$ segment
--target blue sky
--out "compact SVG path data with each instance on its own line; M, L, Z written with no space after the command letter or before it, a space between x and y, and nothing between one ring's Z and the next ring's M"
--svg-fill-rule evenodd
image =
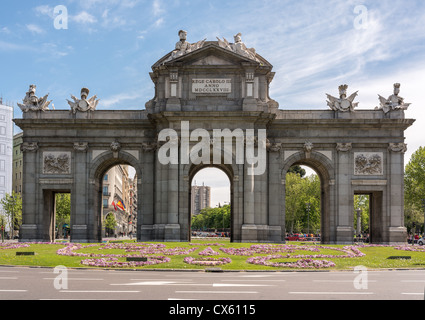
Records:
M378 105L378 94L390 96L394 82L402 83L400 95L412 104L406 115L419 120L407 133L408 150L406 161L419 146L424 145L425 109L425 1L398 0L369 1L333 0L288 1L258 0L231 1L185 0L62 0L58 1L2 0L0 4L0 93L4 99L15 104L15 117L22 116L16 103L21 101L30 84L36 84L39 97L49 92L56 109L69 109L66 100L72 94L77 95L82 87L87 87L102 100L97 109L143 109L145 103L153 97L154 90L149 74L152 65L160 58L172 50L178 39L178 29L188 30L188 42L196 42L202 39L214 40L218 37L232 40L236 33L241 32L243 40L248 47L253 47L274 66L276 76L271 86L271 97L279 102L281 109L327 109L325 93L337 95L339 84L349 84L349 92L359 91L360 108L371 109ZM59 30L54 27L54 7L64 5L68 12L68 30Z

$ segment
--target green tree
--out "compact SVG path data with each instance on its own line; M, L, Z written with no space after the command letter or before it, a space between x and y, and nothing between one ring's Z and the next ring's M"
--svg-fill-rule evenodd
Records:
M117 225L117 222L113 213L111 213L107 215L105 219L105 228L108 234L113 234L115 229Z
M231 220L231 209L230 205L224 205L223 207L213 208L205 208L201 210L200 214L192 217L192 229L196 230L211 229L215 229L230 228Z
M63 236L63 226L66 224L70 225L71 203L71 196L68 192L68 194L57 194L55 195L56 207L56 222L58 229L58 235L61 239Z
M296 166L292 166L288 171L288 173L294 173L299 174L301 178L305 177L306 173L305 168L304 170L301 166L297 165L294 165Z
M405 176L404 180L405 184L405 224L409 229L414 225L423 225L424 221L424 216L423 199L425 199L425 147L420 147L412 156L409 163L407 165L405 171Z
M285 219L287 231L290 233L297 232L307 232L314 233L321 228L321 186L319 177L317 175L313 175L303 178L302 178L300 174L289 172L286 176L286 196L285 200L286 206L286 215Z
M12 191L12 195L8 194L3 198L1 199L0 203L3 209L3 213L5 216L5 220L9 222L9 230L13 230L11 235L13 238L15 231L19 229L22 223L22 199L20 194L13 192Z

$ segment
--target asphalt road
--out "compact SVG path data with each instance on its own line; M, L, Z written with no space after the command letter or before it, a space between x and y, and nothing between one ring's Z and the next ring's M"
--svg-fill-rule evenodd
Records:
M0 300L117 300L151 300L174 301L197 300L232 301L250 301L273 300L424 300L425 282L425 270L369 271L364 269L354 272L195 272L98 270L0 267Z

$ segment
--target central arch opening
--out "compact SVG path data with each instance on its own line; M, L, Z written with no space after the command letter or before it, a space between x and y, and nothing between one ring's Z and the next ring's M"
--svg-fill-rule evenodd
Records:
M333 243L336 239L336 235L331 226L332 219L331 204L332 191L331 186L333 183L334 171L328 157L319 153L314 152L310 154L300 153L295 154L288 158L281 175L285 178L285 230L288 235L297 231L302 234L313 234L314 240L320 240L321 243L326 244ZM296 190L289 194L290 190L290 178L293 178L299 182L298 191ZM291 220L291 214L298 214L298 229L295 230L296 219ZM304 177L299 177L299 168L303 169ZM290 228L293 221L295 228ZM288 202L293 201L295 204Z
M108 238L132 238L137 236L137 176L134 168L125 164L119 164L109 168L103 176L102 181L102 236Z
M285 241L320 241L321 237L322 206L321 205L322 198L321 193L321 180L316 172L311 168L307 166L293 165L286 174L286 189L285 210L286 214L285 218L286 232Z
M232 201L232 172L225 166L200 166L198 167L192 167L189 184L190 217L189 221L190 239L197 238L213 237L218 238L227 238L232 241L233 236Z

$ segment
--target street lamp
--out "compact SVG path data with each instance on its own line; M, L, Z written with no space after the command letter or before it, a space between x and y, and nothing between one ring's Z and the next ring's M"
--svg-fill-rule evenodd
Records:
M310 212L311 207L311 203L306 203L308 216L308 234L310 234L309 229Z
M423 236L425 236L425 199L422 200L424 212L424 225Z
M361 215L362 211L361 208L358 208L357 211L357 234L360 234L361 232Z
M11 226L12 224L11 236L12 234L11 240L14 240L14 210L15 202L15 198L12 194L11 198L12 202L12 221Z

